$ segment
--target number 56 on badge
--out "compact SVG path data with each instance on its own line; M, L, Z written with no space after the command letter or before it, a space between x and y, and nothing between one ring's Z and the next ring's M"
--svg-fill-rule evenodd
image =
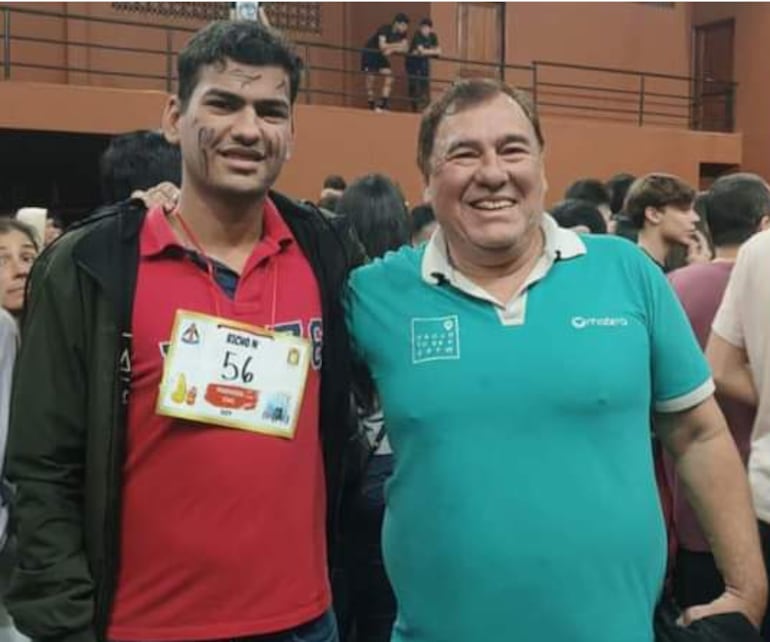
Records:
M157 403L157 414L208 424L232 428L292 439L302 404L311 348L307 340L230 320L179 309L176 315Z

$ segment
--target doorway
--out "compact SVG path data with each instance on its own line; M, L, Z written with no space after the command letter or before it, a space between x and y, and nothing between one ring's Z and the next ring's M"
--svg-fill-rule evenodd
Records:
M728 132L734 129L734 86L733 79L734 37L735 23L733 18L694 27L694 36L693 66L694 86L691 128L699 130Z

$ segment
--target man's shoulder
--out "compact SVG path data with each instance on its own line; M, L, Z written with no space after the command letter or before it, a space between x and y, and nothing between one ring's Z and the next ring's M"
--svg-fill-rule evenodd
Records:
M388 286L398 291L404 280L415 279L420 279L422 259L425 250L424 246L416 248L405 246L398 250L386 253L382 258L378 258L369 263L354 270L351 274L351 285L355 288L379 286L377 287Z
M754 235L744 243L739 251L738 257L738 261L750 262L754 264L770 265L770 230L765 230Z
M48 246L35 262L34 272L60 272L73 263L74 256L83 248L94 246L101 247L107 237L120 234L127 235L139 230L146 210L144 203L135 199L99 208L72 226L52 244Z
M596 235L587 234L580 237L585 244L588 256L598 260L616 260L636 262L645 262L647 259L637 245L631 241L622 237L608 234Z
M677 269L668 274L668 278L672 284L676 289L683 288L709 286L717 282L722 278L726 281L733 267L733 263L721 262L707 262L705 263L697 263Z

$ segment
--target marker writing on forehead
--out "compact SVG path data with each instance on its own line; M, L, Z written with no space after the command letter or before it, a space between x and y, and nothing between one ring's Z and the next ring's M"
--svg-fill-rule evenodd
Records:
M228 72L228 73L239 81L241 89L246 89L250 84L259 80L262 78L262 74L250 74L241 69L236 68Z

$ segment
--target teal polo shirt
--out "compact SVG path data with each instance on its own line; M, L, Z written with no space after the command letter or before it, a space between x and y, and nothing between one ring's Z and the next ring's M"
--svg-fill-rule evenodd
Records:
M614 237L579 237L543 215L544 252L519 294L507 302L498 301L451 268L440 229L424 248L400 250L355 271L350 278L347 304L348 322L357 355L367 364L379 391L396 468L387 488L382 553L399 604L393 642L460 642L498 640L509 642L653 642L652 615L661 590L666 559L666 538L655 481L650 441L650 411L675 412L695 406L714 393L709 370L683 311L659 269L631 243Z

